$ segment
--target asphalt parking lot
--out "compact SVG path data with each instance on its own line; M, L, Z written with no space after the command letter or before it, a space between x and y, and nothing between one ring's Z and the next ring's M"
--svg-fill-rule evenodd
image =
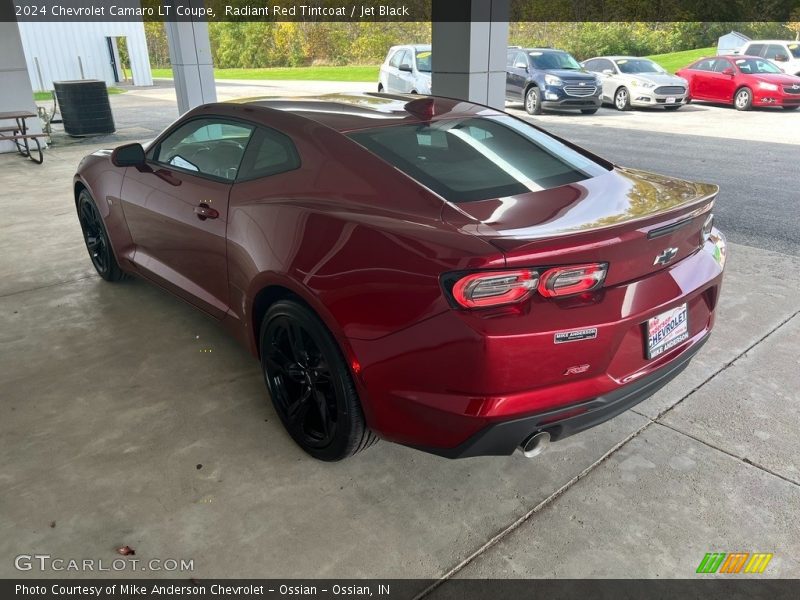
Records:
M67 558L116 559L115 548L129 544L140 558L194 559L193 577L379 577L450 579L454 577L607 577L690 578L706 552L769 552L775 555L762 577L800 578L800 363L797 340L800 335L800 245L797 176L799 114L776 111L740 112L717 106L689 106L675 113L601 111L595 116L542 115L535 122L621 164L720 184L716 223L730 238L730 256L714 335L686 371L653 397L602 426L555 444L536 460L515 456L450 461L384 442L344 463L324 464L309 459L285 434L267 398L258 364L212 321L168 294L137 280L111 286L97 278L86 255L71 195L71 177L81 156L100 147L149 138L177 117L171 87L162 86L110 97L119 131L112 137L80 141L57 138L40 167L12 155L0 155L1 206L6 217L0 227L0 427L5 455L0 487L0 577L49 577L60 573L15 570L15 555L41 553ZM221 84L221 96L299 93L333 88L362 89L360 84L250 84ZM125 572L111 575L152 576L160 573Z

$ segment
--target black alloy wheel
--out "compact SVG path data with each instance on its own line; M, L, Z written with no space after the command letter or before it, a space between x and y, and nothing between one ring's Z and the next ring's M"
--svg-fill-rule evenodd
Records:
M113 282L121 280L124 276L115 259L104 224L94 201L88 191L84 190L79 195L77 206L79 220L82 230L86 247L93 265L98 273L103 279Z
M320 460L335 461L348 457L372 445L378 439L367 427L355 387L348 368L333 337L315 314L299 302L284 300L272 305L265 316L261 330L261 354L263 371L273 404L287 431L297 444L310 455Z

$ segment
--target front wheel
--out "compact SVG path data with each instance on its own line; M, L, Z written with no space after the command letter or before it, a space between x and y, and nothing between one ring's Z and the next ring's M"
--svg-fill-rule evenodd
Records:
M86 247L93 265L100 276L105 280L111 282L117 282L127 277L120 268L116 260L111 247L108 234L94 200L86 189L80 192L77 203L77 208L79 220L83 234Z
M542 110L541 96L540 91L537 87L530 87L527 91L525 97L525 108L527 113L531 115L536 115L541 114Z
M614 104L617 110L622 111L626 111L631 109L630 101L630 95L626 87L621 87L616 91L614 99Z
M745 111L749 110L752 106L752 94L749 88L744 87L737 91L734 97L734 105L737 110L741 111Z
M312 457L325 461L337 461L348 457L374 444L378 439L367 427L359 399L347 365L335 340L320 319L302 303L284 299L272 305L263 319L260 335L262 368L273 405L287 431L296 443Z

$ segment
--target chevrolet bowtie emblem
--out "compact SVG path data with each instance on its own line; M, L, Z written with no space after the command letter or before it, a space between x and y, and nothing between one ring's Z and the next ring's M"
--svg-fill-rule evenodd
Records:
M674 247L663 250L660 254L658 254L655 258L653 265L665 265L669 263L678 253L678 249Z

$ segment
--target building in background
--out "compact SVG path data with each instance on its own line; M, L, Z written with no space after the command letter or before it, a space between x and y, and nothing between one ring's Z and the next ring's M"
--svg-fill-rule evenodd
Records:
M34 91L46 91L54 89L52 82L83 79L95 79L103 81L109 86L125 82L138 86L150 86L153 82L143 22L19 22L18 25L28 72Z

